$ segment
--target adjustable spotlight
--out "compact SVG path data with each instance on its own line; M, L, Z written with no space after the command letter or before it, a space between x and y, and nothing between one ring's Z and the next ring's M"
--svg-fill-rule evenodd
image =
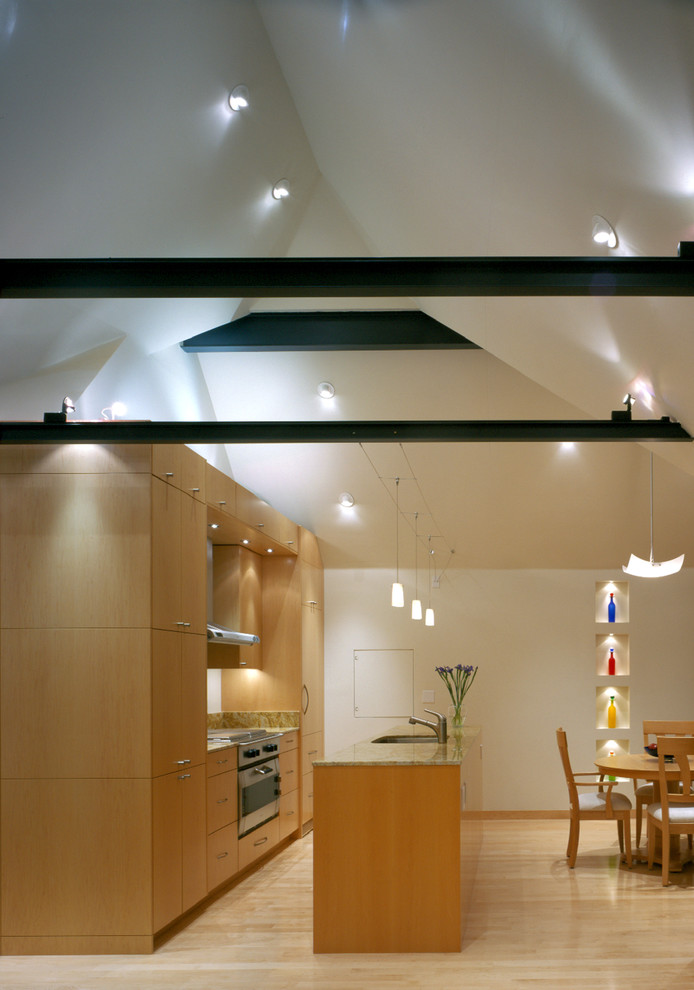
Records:
M610 248L616 247L618 242L616 234L610 223L603 217L599 215L594 215L592 219L593 226L592 229L592 237L594 241L599 244L603 244Z

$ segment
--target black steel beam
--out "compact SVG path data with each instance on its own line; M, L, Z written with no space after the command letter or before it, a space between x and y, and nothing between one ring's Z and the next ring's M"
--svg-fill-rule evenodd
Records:
M553 257L297 258L265 259L238 258L100 259L0 259L0 298L200 297L282 297L555 296L689 296L694 294L694 257L688 242L680 246L681 257L625 257Z
M479 346L433 318L417 310L352 310L348 311L314 311L253 313L183 341L180 346L187 352L312 351L447 349L475 349Z
M0 444L74 444L83 443L106 444L195 443L266 444L297 443L547 442L567 441L584 442L692 441L691 437L679 423L664 418L657 420L606 420L515 421L503 420L469 421L356 421L344 422L177 422L122 421L0 422Z

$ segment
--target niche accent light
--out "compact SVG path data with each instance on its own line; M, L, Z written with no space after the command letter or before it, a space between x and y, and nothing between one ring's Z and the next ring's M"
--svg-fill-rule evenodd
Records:
M348 492L342 492L338 498L338 503L342 506L346 508L350 508L354 506L355 502L354 496Z
M335 389L333 383L326 381L324 381L319 383L317 390L319 396L324 399L329 399L335 396Z

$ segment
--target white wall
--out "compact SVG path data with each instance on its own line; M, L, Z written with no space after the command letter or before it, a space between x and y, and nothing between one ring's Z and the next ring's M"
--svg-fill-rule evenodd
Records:
M484 806L490 810L546 810L567 808L567 796L553 732L560 725L567 730L574 769L591 770L598 739L609 734L596 731L596 686L607 683L596 675L595 582L626 577L621 572L544 570L522 571L446 571L432 597L437 624L431 629L409 618L409 610L390 607L391 570L326 570L326 642L325 646L326 754L379 733L403 719L356 718L353 709L353 650L358 649L414 649L415 661L414 694L417 715L426 707L446 709L449 699L434 667L459 663L480 665L477 678L466 700L469 721L484 726ZM630 637L630 728L615 735L629 739L631 751L639 751L642 743L640 726L643 718L694 718L694 570L684 570L678 575L659 580L629 580L630 614L629 626L616 629ZM421 704L421 691L434 689L435 704ZM413 575L401 571L407 594Z

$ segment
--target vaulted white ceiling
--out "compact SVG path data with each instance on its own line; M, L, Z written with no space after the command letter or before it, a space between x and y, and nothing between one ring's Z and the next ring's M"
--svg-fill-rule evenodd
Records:
M568 255L675 256L679 241L694 239L694 6L681 0L290 0L0 0L0 256L9 257ZM692 305L687 299L596 298L366 300L0 300L0 417L38 419L70 393L86 419L120 397L135 419L608 418L627 390L642 387L652 398L634 409L638 418L670 416L694 432ZM390 567L393 558L395 476L406 523L433 537L438 567L618 567L632 551L648 557L648 451L639 445L581 445L571 454L551 444L395 445L242 446L206 452L239 480L318 533L328 565ZM360 307L419 308L479 344L483 351L184 354L178 342L253 310ZM656 557L664 559L686 550L694 561L694 452L688 444L656 446ZM591 242L591 217L607 216L620 237L612 252ZM229 90L240 82L249 87L250 108L234 114L225 106ZM273 201L269 188L282 177L291 183L290 200ZM341 490L352 491L358 506L348 515L335 504ZM327 404L314 391L323 378L335 383L336 398Z

